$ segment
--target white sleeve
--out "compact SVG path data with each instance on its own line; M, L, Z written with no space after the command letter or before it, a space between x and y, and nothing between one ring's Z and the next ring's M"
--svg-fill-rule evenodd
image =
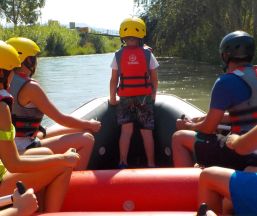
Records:
M118 70L118 67L115 55L114 56L114 57L112 61L111 65L110 65L113 70Z
M153 54L154 53L151 53L150 62L150 70L153 70L158 68L159 66L159 64L157 60Z

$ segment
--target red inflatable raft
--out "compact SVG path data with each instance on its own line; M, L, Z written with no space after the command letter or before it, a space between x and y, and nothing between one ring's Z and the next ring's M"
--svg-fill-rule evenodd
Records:
M72 176L69 188L61 210L63 212L42 215L53 216L62 215L69 216L88 215L92 216L99 215L103 216L108 215L135 215L144 216L156 215L160 216L165 215L196 215L198 191L198 180L201 170L196 168L185 168L181 169L169 168L173 166L172 161L171 136L176 130L176 120L185 114L189 118L201 116L204 112L191 104L173 95L157 95L154 109L155 117L155 128L153 132L155 143L155 157L156 165L161 168L145 169L147 166L144 148L139 128L135 127L131 142L128 158L128 162L131 169L117 170L119 159L119 147L120 127L117 123L115 106L110 106L106 97L95 99L83 105L72 113L73 116L84 119L96 119L102 122L101 130L95 134L95 144L88 167L88 171L74 172ZM51 128L62 128L57 123Z
M113 170L103 170L87 171L73 172L69 188L61 212L52 214L42 214L45 215L113 215L178 215L194 215L197 208L198 180L201 170L196 168L157 168L153 169L135 169Z

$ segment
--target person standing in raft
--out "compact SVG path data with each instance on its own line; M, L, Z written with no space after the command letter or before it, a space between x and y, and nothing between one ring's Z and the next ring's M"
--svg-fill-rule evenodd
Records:
M126 19L121 23L119 33L123 46L120 50L116 52L113 61L111 65L112 69L112 73L110 81L110 105L117 105L116 92L120 99L117 109L117 120L119 125L121 125L121 133L119 142L120 154L120 159L119 168L127 168L128 166L127 158L131 137L133 132L134 122L139 125L141 134L143 138L146 155L149 167L155 167L154 150L154 141L152 132L154 128L154 117L153 108L158 84L157 69L159 65L151 50L143 48L144 45L143 40L146 35L146 26L143 20L136 17Z
M0 196L8 195L12 193L16 187L16 182L21 181L29 188L34 188L35 192L39 192L43 189L45 191L42 203L39 203L39 207L45 212L56 212L60 211L70 180L71 175L73 168L77 165L79 158L79 154L75 153L70 149L63 154L50 155L46 155L43 157L21 157L18 153L14 138L15 138L15 128L12 124L11 113L13 98L8 90L16 68L21 66L19 55L15 49L11 46L0 40L0 114L1 112L0 119ZM33 191L29 189L26 193L21 196L26 196L29 207L23 208L16 202L16 200L13 207L4 211L8 213L12 212L18 215L30 215L37 210L37 202L35 199ZM20 205L24 205L22 200L20 201Z
M91 120L89 121L80 119L61 113L49 99L37 81L31 78L35 72L37 64L37 55L40 51L40 50L36 43L30 39L19 37L15 37L5 41L14 47L18 51L21 61L21 69L15 70L15 74L11 84L10 91L14 98L14 105L12 111L12 120L17 132L15 140L18 149L21 154L49 154L48 148L54 153L63 153L70 148L75 148L79 154L81 159L77 166L76 165L75 170L83 170L87 168L88 164L94 144L94 136L90 133L99 131L101 124L99 121ZM64 127L60 129L52 131L46 130L42 130L44 135L37 133L42 129L41 124L44 115L46 115L53 120Z
M255 51L255 47L254 38L246 32L240 31L235 31L225 36L220 43L220 55L224 65L225 73L218 78L215 83L212 90L211 97L210 108L206 116L200 118L196 118L192 120L184 119L177 119L177 125L178 131L173 134L172 141L173 159L175 167L188 167L194 165L194 158L193 154L195 154L196 162L202 166L206 167L213 166L218 166L241 170L250 165L257 165L257 155L253 154L241 155L234 151L228 148L225 144L227 137L221 134L216 134L217 126L223 123L231 125L231 132L237 134L244 134L256 125L257 121L257 67L251 64Z

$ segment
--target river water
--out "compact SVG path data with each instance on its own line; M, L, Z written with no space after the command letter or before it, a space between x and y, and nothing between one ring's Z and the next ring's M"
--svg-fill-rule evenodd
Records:
M38 80L49 97L52 102L64 113L70 113L85 102L97 97L109 95L109 82L111 74L111 70L110 66L114 53L110 53L108 54L103 54L87 55L63 57L55 57L39 58L38 67L34 78ZM158 93L174 94L197 106L205 111L208 109L209 104L210 92L214 82L221 72L221 69L217 66L175 58L159 58L160 67L158 71L159 84ZM43 123L44 125L48 125L52 122L46 118Z

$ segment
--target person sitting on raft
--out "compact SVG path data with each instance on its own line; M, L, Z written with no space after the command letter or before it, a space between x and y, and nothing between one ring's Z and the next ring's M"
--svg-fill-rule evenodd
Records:
M79 154L72 152L71 148L62 154L50 155L46 155L43 157L39 157L19 156L15 142L15 128L12 123L11 113L13 98L8 90L14 74L13 70L21 66L18 52L10 45L6 44L4 41L0 41L0 112L1 114L0 129L0 196L10 195L16 187L16 182L21 181L29 188L34 188L35 192L38 192L44 189L44 196L42 199L43 202L38 205L43 212L56 212L60 211L70 180L71 174L73 169L77 164L79 160ZM28 209L20 215L28 215L32 213L36 210L35 202L32 199L31 204L31 209Z
M31 78L35 74L37 63L37 56L41 50L36 43L30 39L19 37L15 37L5 41L14 47L18 51L21 61L21 69L15 70L15 74L11 84L10 91L14 98L14 105L12 111L12 120L17 132L15 140L19 151L22 154L47 154L51 153L47 149L41 147L47 147L54 153L63 153L70 148L75 148L79 154L81 159L77 166L76 165L75 170L83 170L87 168L94 144L94 138L92 133L100 130L101 124L99 121L91 120L90 121L76 118L70 115L62 114L49 99L37 81ZM44 135L40 136L38 132L42 129L41 124L44 115L46 115L64 127L56 130L49 131L49 130L43 131Z
M194 165L194 158L196 158L196 162L202 166L206 167L211 166L218 166L231 168L241 170L250 165L257 165L257 158L255 154L243 155L238 154L234 151L228 148L225 144L227 137L221 134L216 134L217 126L222 123L231 124L231 133L244 134L256 125L257 121L257 67L251 64L255 51L255 45L254 38L246 32L240 31L235 31L225 36L220 43L220 55L224 65L225 73L217 79L212 90L211 97L210 108L206 116L192 121L186 119L177 119L177 125L178 131L173 134L172 139L173 161L175 167L188 167ZM229 112L229 117L225 112Z

